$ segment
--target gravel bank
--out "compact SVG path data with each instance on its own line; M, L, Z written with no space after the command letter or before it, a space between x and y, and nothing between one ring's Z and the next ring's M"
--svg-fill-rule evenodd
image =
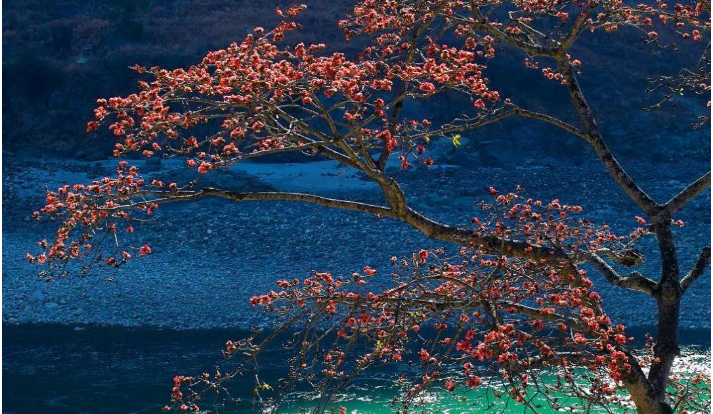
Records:
M317 269L344 274L368 265L386 270L390 257L437 244L404 224L357 213L330 210L305 204L264 202L235 204L220 199L159 209L159 220L140 230L142 240L150 244L155 254L127 265L109 282L106 275L71 276L49 283L36 279L37 268L27 264L24 257L37 240L51 235L51 225L37 223L28 216L42 204L44 186L55 187L63 183L84 182L111 172L115 162L89 163L54 160L18 159L4 155L3 186L3 322L12 324L33 323L90 324L180 329L248 327L264 323L262 316L247 305L247 297L273 289L274 281L287 277L302 277ZM560 198L563 202L583 205L587 217L625 231L635 225L636 207L595 162L573 165L544 161L535 167L530 159L513 168L444 166L402 173L404 187L420 211L451 224L465 224L474 212L473 202L483 198L489 185L505 189L524 183L530 194L542 199ZM358 200L380 201L375 187L352 173L338 170L328 162L304 164L247 164L214 178L216 184L239 189L269 189L316 192L329 196L346 196ZM650 165L650 163L627 165L631 172L659 200L666 199L710 167L695 163ZM702 247L710 242L710 190L680 213L687 226L677 230L682 272L686 272ZM641 327L655 322L655 304L644 295L615 289L601 282L598 288L613 319ZM687 295L682 316L683 326L693 329L710 328L710 270ZM654 277L659 266L653 244L643 246L650 255L641 271ZM165 162L157 174L168 177L183 174L177 165Z

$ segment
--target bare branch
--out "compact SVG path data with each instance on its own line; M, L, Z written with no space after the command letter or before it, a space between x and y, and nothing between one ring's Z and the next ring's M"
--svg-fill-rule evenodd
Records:
M310 194L286 192L250 192L244 193L207 187L200 190L172 191L145 191L135 194L136 197L152 196L156 197L108 208L101 208L102 210L114 212L156 204L163 204L175 202L195 201L208 197L217 197L229 199L237 202L270 200L275 201L294 201L305 202L331 208L369 213L379 217L393 218L405 222L431 238L468 246L476 246L488 252L495 253L506 251L508 255L515 257L526 257L535 260L569 260L565 252L543 245L532 244L525 241L507 239L492 235L478 235L465 228L457 228L431 220L402 203L392 208L365 203L324 197ZM385 190L386 199L400 198L398 194L394 195L395 190L387 182Z
M633 272L628 276L622 276L603 259L595 253L590 256L590 261L593 265L605 278L612 285L623 288L643 292L649 295L653 295L654 290L656 286L656 282L644 276L638 272Z
M702 274L711 261L711 246L706 246L704 248L693 266L686 276L682 279L681 284L681 288L684 293Z
M294 201L305 202L331 208L369 213L381 217L389 217L396 218L395 214L390 208L359 202L336 199L301 193L283 192L250 192L246 193L223 190L207 187L196 191L152 191L142 192L137 196L159 196L160 198L105 209L105 210L116 211L134 207L138 207L144 204L162 204L174 202L195 201L207 197L219 197L229 199L237 202L269 200L278 201Z
M589 139L586 133L567 123L549 115L518 108L515 112L516 114L525 118L540 120L548 123L566 131L572 134L589 142Z
M604 166L619 185L647 214L652 215L656 213L659 206L628 174L614 156L602 138L594 117L588 103L583 94L569 62L566 56L559 56L557 60L559 69L563 76L575 109L579 115L586 128L587 141L595 151Z
M710 187L711 183L711 172L709 171L692 183L685 189L668 201L664 206L668 214L672 214L684 207L688 202L701 192Z

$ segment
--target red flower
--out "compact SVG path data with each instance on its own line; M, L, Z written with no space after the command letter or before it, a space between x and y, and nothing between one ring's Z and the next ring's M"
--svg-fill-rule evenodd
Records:
M474 376L469 378L466 380L466 385L470 387L470 388L474 388L476 387L481 383L482 379L478 376Z
M436 89L434 85L432 83L428 82L423 82L419 87L420 90L424 92L429 94L434 93Z
M455 389L456 388L454 383L450 380L449 380L444 383L445 388L450 392L453 392Z

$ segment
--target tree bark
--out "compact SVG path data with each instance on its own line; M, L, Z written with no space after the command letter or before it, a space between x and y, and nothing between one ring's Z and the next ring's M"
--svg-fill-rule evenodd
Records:
M659 243L662 263L661 278L654 292L654 296L657 304L658 316L657 336L654 351L655 360L651 367L648 378L655 391L657 399L663 404L668 404L666 390L674 360L679 355L679 346L678 342L679 328L680 300L683 294L679 280L679 271L676 247L669 219L660 221L654 225L654 231Z
M646 376L638 365L632 367L632 372L624 379L624 383L639 414L672 414L673 410L670 404L664 399L660 399ZM633 354L628 357L633 358Z

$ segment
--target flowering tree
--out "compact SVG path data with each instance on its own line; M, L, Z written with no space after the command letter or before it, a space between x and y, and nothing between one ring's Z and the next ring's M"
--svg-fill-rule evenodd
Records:
M709 42L710 8L708 1L653 2L632 6L617 0L568 1L362 0L338 26L363 46L357 57L325 52L325 45L288 44L287 33L301 28L296 19L304 5L277 12L285 20L273 30L256 29L241 42L211 53L188 70L134 67L149 78L134 95L99 100L89 132L106 122L117 139L114 156L138 152L147 157L182 157L198 176L226 169L243 160L291 152L326 157L354 170L378 184L386 203L369 203L290 192L243 192L200 186L198 181L179 183L145 179L125 161L120 161L116 175L87 185L65 186L47 195L47 204L35 216L59 216L63 221L54 240L39 243L44 251L27 259L61 268L74 258L91 258L92 262L118 268L133 256L151 254L150 246L135 248L121 244L123 235L134 231L131 223L153 213L161 204L221 197L235 202L273 200L306 202L405 222L432 238L463 246L457 254L424 250L407 259L393 258L393 287L376 293L367 289L375 270L367 267L347 278L317 272L305 280L279 281L279 290L250 300L275 316L281 327L261 343L254 337L227 343L226 355L239 360L233 372L176 377L172 401L176 408L194 411L208 392L228 401L227 380L257 366L257 355L282 331L298 329L290 371L281 395L300 384L310 384L321 392L317 411L333 409L329 397L370 366L411 361L422 368L415 377L398 379L406 386L400 406L407 412L425 389L439 386L452 393L500 378L510 397L534 410L531 398L540 394L555 409L564 395L607 410L633 404L640 413L660 413L701 408L697 391L709 381L704 377L678 378L671 375L677 353L680 303L685 292L704 272L710 261L710 247L705 248L693 267L682 276L673 233L674 214L710 185L710 171L664 203L653 200L627 173L609 149L577 79L584 64L570 53L578 39L593 31L640 30L644 44ZM520 190L504 194L491 187L492 202L481 204L485 217L475 218L470 228L458 228L434 221L413 209L387 164L392 160L407 171L415 163L434 164L426 152L433 140L446 139L458 144L459 134L514 116L550 124L589 145L613 179L643 211L637 228L623 238L576 216L582 209L555 201L544 203L524 197ZM570 124L564 115L533 111L493 89L482 71L500 54L520 54L526 68L538 70L557 88L566 88L578 119ZM609 320L582 264L587 262L615 286L648 294L658 306L658 332L641 351L632 349L624 327ZM445 93L460 95L471 104L456 117L445 121L406 119L403 109L406 101L432 102ZM657 237L663 266L658 277L620 273L613 262L629 267L642 262L633 242L647 234ZM709 73L697 71L695 76L668 78L705 97L710 90ZM535 374L544 368L557 375L556 385L540 384ZM257 379L256 400L260 402L267 386Z

